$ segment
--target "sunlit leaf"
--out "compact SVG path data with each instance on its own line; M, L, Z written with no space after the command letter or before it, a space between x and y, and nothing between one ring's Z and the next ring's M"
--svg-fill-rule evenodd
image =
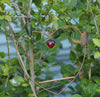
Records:
M78 94L75 94L73 95L69 97L82 97L82 96Z
M94 44L99 47L100 47L100 39L94 38L92 39Z
M97 51L94 55L94 58L100 58L100 52Z

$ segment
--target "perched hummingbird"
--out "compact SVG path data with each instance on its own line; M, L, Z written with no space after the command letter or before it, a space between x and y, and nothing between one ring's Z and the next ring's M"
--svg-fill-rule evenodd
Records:
M30 22L30 18L25 18L26 23L25 26L26 31L29 36L29 39L31 39L32 35L32 26Z

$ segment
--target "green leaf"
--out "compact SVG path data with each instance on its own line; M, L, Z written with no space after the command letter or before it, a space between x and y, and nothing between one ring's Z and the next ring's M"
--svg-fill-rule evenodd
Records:
M4 15L2 15L1 17L0 15L0 20L3 20L4 19Z
M2 64L1 68L3 72L4 77L5 76L8 76L9 74L9 68L7 64L6 64L3 66Z
M82 97L82 96L78 94L75 94L73 95L69 97Z
M95 81L99 86L100 84L100 79L95 79Z
M38 97L42 97L40 96L45 97L49 97L48 92L44 91L42 93L41 91L38 95Z
M1 92L0 95L0 97L5 97L5 92Z
M78 32L74 32L71 34L71 38L75 40L80 40L81 38L81 34Z
M49 63L55 62L53 61L55 60L54 57L47 55L47 59Z
M72 5L70 6L74 6L72 7L76 6L77 2L77 0L64 0L64 2L66 5L67 6Z
M4 52L0 52L0 58L4 58L5 57L5 53Z
M29 85L27 83L23 83L22 85L23 87L27 87Z
M35 6L39 6L40 5L42 0L33 0L33 2L37 5Z
M72 17L71 18L75 19L80 17L81 16L83 12L81 10L78 10L74 11L68 11L68 15Z
M75 50L81 52L82 52L82 46L79 44L77 44Z
M77 68L76 70L75 68L74 74L79 73L77 72L81 69L79 68Z
M82 90L81 90L83 95L85 96L83 97L94 97L94 96L96 92L97 85L92 82L88 82L90 81L86 79L82 79L80 85Z
M14 78L15 81L18 82L18 77L17 74Z
M96 46L100 47L100 39L94 38L93 37L93 42Z
M100 20L100 16L95 17L99 20Z
M11 17L8 15L6 15L5 18L6 20L11 21Z
M72 50L70 53L70 58L73 62L76 58L76 55Z
M23 78L21 77L20 76L19 80L22 84L23 83L25 82Z
M66 25L67 24L63 21L60 20L58 21L59 27Z
M36 40L40 40L41 38L41 34L39 32L36 37Z
M7 3L10 7L11 1L12 0L0 0L1 3Z
M87 32L90 32L91 30L91 26L89 25L85 25L85 28Z
M100 52L97 51L94 55L94 58L100 58Z
M98 87L97 89L96 87L96 92L100 92L100 87Z
M58 29L58 22L57 21L53 21L53 25L56 30Z
M59 38L61 38L59 40L61 41L67 39L68 37L68 33L62 33Z

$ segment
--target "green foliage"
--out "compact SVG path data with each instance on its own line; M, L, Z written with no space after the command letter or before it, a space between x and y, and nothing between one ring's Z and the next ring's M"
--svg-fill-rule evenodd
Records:
M1 70L3 71L3 75L6 76L10 75L9 74L9 68L7 64L3 65L5 66L1 65Z
M11 4L11 0L1 0L0 2L1 4L6 3L9 5Z
M79 44L77 44L75 50L78 52L82 52L82 46Z
M41 95L44 97L48 97L48 93L44 91L44 92L39 93L38 96L39 97L41 97Z
M4 58L5 57L5 53L4 52L0 52L0 58Z
M75 94L70 97L82 97L82 96L78 94Z
M0 93L0 97L5 97L5 92L1 92L3 93Z
M88 35L89 39L89 41L86 40L87 46L86 45L87 49L85 60L82 71L82 78L80 79L78 78L75 80L76 86L75 88L73 85L69 87L72 91L69 91L61 93L67 95L65 94L69 93L73 95L70 97L100 97L100 72L99 74L100 68L100 39L99 32L97 32L97 26L99 31L100 21L99 11L100 5L100 0L95 1L93 0L88 5L87 0L53 0L53 4L50 0L33 0L32 3L34 3L38 11L35 12L33 7L32 5L31 16L31 23L33 28L32 30L43 32L46 27L50 25L51 26L52 26L53 31L57 30L57 32L51 37L50 38L54 40L55 40L55 45L51 50L46 44L46 39L48 38L34 31L31 41L32 42L31 47L33 47L34 55L34 63L35 77L35 81L38 82L44 80L53 79L53 77L57 72L54 71L50 72L50 67L56 66L60 66L60 71L59 71L63 77L67 77L75 75L78 71L83 59L83 53L84 49L82 45L82 44L73 43L72 40L79 40L81 39L81 35L76 29L70 28L62 28L58 30L57 29L62 26L66 25L70 25L76 27L82 32L86 31ZM0 97L25 97L29 94L33 94L31 88L28 83L29 80L27 78L24 74L19 64L17 57L13 58L11 58L11 66L9 66L9 60L4 58L6 56L4 52L0 52ZM25 33L24 25L21 18L20 17L16 17L16 18L13 16L19 16L18 8L14 6L11 5L11 0L1 0L0 3L0 26L4 31L4 19L11 22L16 25L16 27L21 28L21 30L13 33L16 35L17 39L18 38L24 33ZM59 62L59 60L55 59L56 54L59 52L59 49L62 49L61 41L67 39L72 42L74 46L73 45L74 53L71 49L69 57L72 64L64 64L64 62ZM15 0L23 16L26 16L29 5L29 0L24 0L24 5L26 6L23 6L23 2L20 0ZM42 86L48 88L55 85L60 84L62 84L62 86L51 90L57 92L65 87L66 82L69 82L69 80L66 80L62 81L58 81L58 82L42 84ZM44 97L54 96L49 93L45 91L39 92L42 90L40 89L36 89L37 96L39 97L43 96ZM28 35L24 35L25 43L25 48L28 55L29 55L29 40L30 42ZM26 59L26 67L27 71L30 75L31 76L30 72L29 61L30 60ZM6 7L5 3L10 6L11 6L14 12L6 11L5 8ZM18 49L22 57L23 60L24 58L24 54L23 50L19 47ZM90 64L92 64L91 74L91 78L88 78L89 75L88 75ZM9 30L10 29L7 29L7 33L10 40L11 38L11 34ZM8 76L9 76L9 79L7 83L7 87L6 88L4 87ZM51 30L48 29L46 33L51 33ZM20 44L22 43L22 39L19 43ZM26 13L24 8L23 7L27 8L26 9ZM8 25L6 22L6 26L8 27ZM43 77L41 76L44 75Z
M94 55L94 58L100 58L100 52L97 51Z
M73 61L77 60L76 59L76 54L72 51L70 51L70 59Z
M82 90L82 95L83 93L85 97L94 97L94 96L96 92L97 85L93 83L88 81L89 80L83 79L80 84L80 86Z
M73 32L71 36L72 39L76 40L80 40L81 38L81 34L78 32Z
M93 38L93 43L96 45L94 46L100 47L100 40L96 38Z

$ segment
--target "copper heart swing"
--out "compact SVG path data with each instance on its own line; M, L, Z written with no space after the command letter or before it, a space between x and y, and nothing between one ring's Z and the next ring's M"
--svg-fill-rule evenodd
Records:
M41 88L47 91L56 95L58 95L62 93L71 83L75 80L78 75L79 75L84 63L86 52L86 45L84 45L84 55L80 68L78 72L75 76L63 78L58 79L50 80L43 81L38 83L33 80L32 80L27 71L25 68L25 66L21 56L18 50L18 47L19 41L26 33L23 34L23 36L22 34L18 40L16 47L16 51L18 59L19 62L21 67L26 75L30 80ZM40 84L45 83L56 81L64 80L68 80L66 79L72 79L66 87L62 89L59 93L56 93L48 89L41 86ZM49 37L49 38L60 29L63 28L73 28L79 32L81 34L82 34L80 30L77 28L73 26L69 26L65 25L67 26L63 26L59 28L55 31L52 30L52 28L48 27L46 28L44 33L37 31L33 31L31 32L35 32L43 34ZM51 34L46 34L46 29L47 29L49 28L53 31L52 32Z

